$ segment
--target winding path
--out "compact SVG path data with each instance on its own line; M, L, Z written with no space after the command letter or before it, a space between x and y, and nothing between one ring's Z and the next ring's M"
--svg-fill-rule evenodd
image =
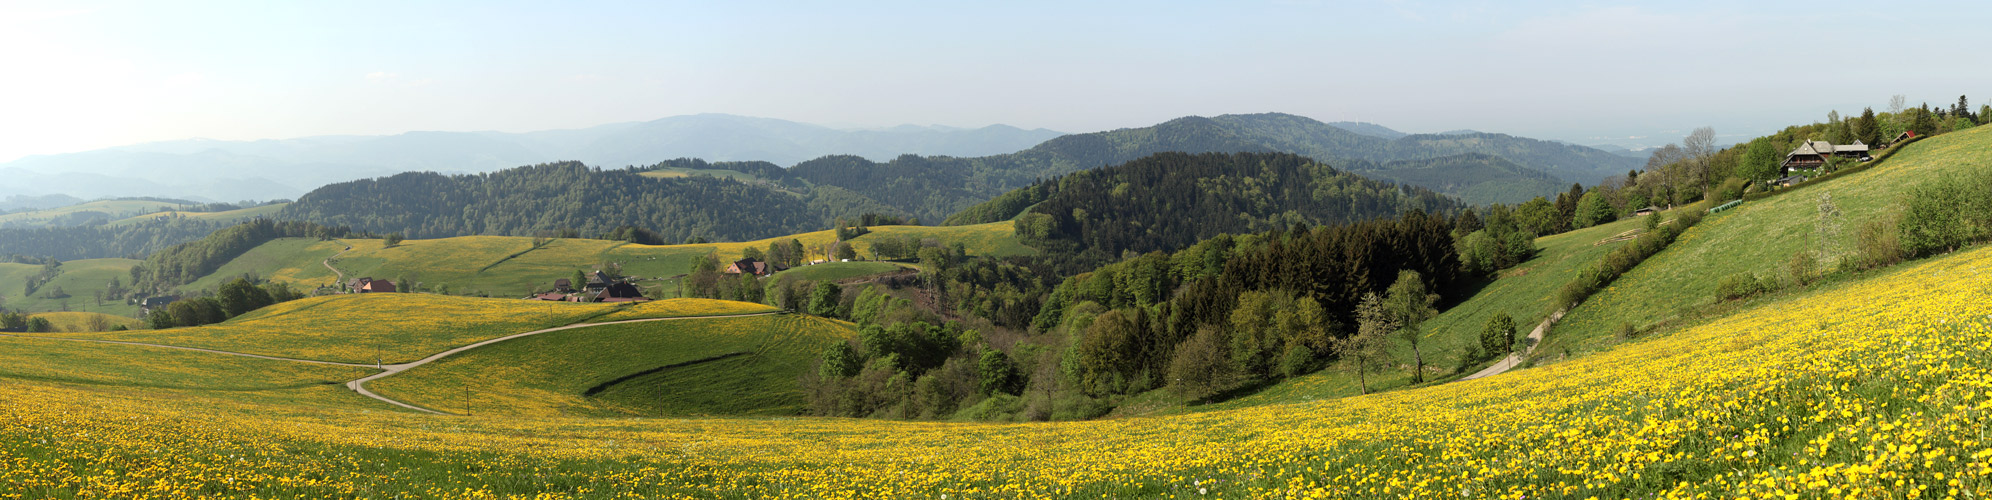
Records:
M1460 379L1462 381L1488 377L1504 373L1520 365L1542 340L1548 329L1557 321L1564 316L1567 309L1557 311L1547 318L1527 335L1527 347L1523 352L1512 353L1497 363L1471 375Z
M329 270L333 271L337 277L336 283L345 283L345 279L342 272L330 264L330 260L334 259L351 250L351 246L349 243L339 242L345 245L344 249L321 261L321 264ZM338 242L337 239L332 241Z
M785 314L785 310L760 313L651 318L592 323L579 323L537 330L490 339L450 349L412 362L389 365L374 365L289 358L210 349L162 344L94 339L28 336L0 334L0 337L42 340L101 343L173 349L260 359L328 365L381 369L380 373L347 382L346 387L362 395L407 409L438 415L458 415L421 407L382 396L365 388L365 383L392 375L457 354L480 347L528 336L567 330L612 325L664 321L752 317Z
M466 351L488 345L529 336L567 330L600 326L634 323L662 321L751 317L782 314L781 310L761 313L638 319L595 323L580 323L526 332L490 339L440 352L413 362L379 366L382 372L359 379L347 382L345 386L358 393L391 404L412 410L441 415L456 415L456 414L429 409L392 399L375 393L365 388L364 383L386 377Z

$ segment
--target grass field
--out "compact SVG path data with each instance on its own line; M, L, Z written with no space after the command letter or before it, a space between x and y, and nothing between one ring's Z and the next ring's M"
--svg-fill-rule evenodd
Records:
M244 391L298 388L320 385L338 384L374 373L372 369L268 360L165 348L19 337L0 337L0 377L100 385L229 391Z
M612 312L589 319L590 322L601 322L656 318L670 318L694 316L711 316L764 313L778 311L776 307L764 304L723 300L691 298L672 298L616 307Z
M60 336L176 345L292 358L353 363L375 363L378 357L389 363L411 361L458 346L496 337L577 322L616 310L614 305L457 297L422 294L355 294L307 298L260 309L221 324L198 327L87 334L64 334Z
M1714 289L1721 277L1751 271L1761 277L1785 278L1783 263L1800 250L1818 248L1817 228L1819 196L1829 193L1841 212L1840 235L1832 239L1836 253L1824 260L1828 267L1853 248L1853 240L1861 224L1900 212L1899 202L1909 189L1940 178L1944 174L1983 171L1992 167L1992 127L1982 127L1925 139L1910 145L1873 169L1821 182L1790 193L1744 203L1732 209L1715 214L1682 235L1676 243L1647 260L1569 313L1546 342L1556 353L1592 351L1607 343L1622 322L1644 330L1663 322L1679 320L1716 301Z
M160 218L175 217L185 217L195 219L232 221L274 216L282 210L289 203L280 203L219 212L199 212L163 211L134 216L112 221L109 225L116 226L129 225Z
M105 331L114 326L122 325L128 328L138 328L144 323L136 318L121 316L117 316L100 313L70 311L72 312L51 312L30 314L30 318L41 318L49 321L58 332L88 332ZM102 329L94 329L90 324L93 318L100 318L103 323Z
M776 273L772 278L777 279L792 279L810 281L835 281L894 272L909 267L887 262L834 262L812 265L806 265Z
M182 205L173 203L137 200L100 200L63 207L42 210L0 214L0 227L41 227L66 216L86 212L96 212L104 214L107 221L116 221L144 213L171 210Z
M765 180L752 174L731 170L714 170L667 167L654 170L645 171L639 174L646 177L661 178L680 178L694 176L704 176L734 180L751 183L758 182L764 182Z
M60 273L52 280L38 289L34 295L23 295L27 279L41 272L41 266L11 263L0 263L0 307L27 312L80 311L97 312L118 316L135 316L139 308L119 300L108 300L98 304L93 294L104 290L114 277L127 287L133 283L128 270L141 261L126 259L86 259L63 262ZM62 298L49 296L59 288L70 297Z
M829 342L853 336L849 328L828 320L801 316L761 316L742 318L689 319L608 325L542 334L487 346L370 383L369 388L383 395L428 408L481 415L794 415L804 406L797 379Z
M1487 379L1368 396L1166 416L1039 424L964 424L836 419L742 418L604 419L436 416L265 405L214 397L156 397L37 381L0 381L0 400L37 401L35 405L0 405L0 456L15 457L0 475L15 495L31 497L132 497L155 491L184 491L212 497L595 497L982 498L986 497L1481 498L1831 498L1981 497L1992 487L1992 447L1981 435L1983 411L1992 397L1992 248L1979 248L1804 292L1803 296L1566 362Z

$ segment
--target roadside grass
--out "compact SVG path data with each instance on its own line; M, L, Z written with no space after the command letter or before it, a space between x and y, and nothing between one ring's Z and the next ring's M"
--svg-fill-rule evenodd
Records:
M103 330L93 330L90 325L92 318L102 318L105 330L115 326L122 325L129 329L140 328L143 322L135 318L98 313L70 311L72 312L51 312L30 314L30 318L41 318L47 320L59 332L91 332Z
M641 319L731 315L775 312L780 309L770 305L738 301L692 298L674 298L657 300L629 305L619 305L611 312L590 318L586 321L595 323Z
M1838 237L1829 240L1830 255L1822 260L1821 269L1830 270L1851 252L1861 225L1901 213L1900 200L1909 190L1951 174L1964 174L1992 168L1992 127L1981 127L1929 138L1906 146L1885 164L1866 171L1819 181L1797 192L1746 202L1732 209L1715 214L1682 235L1673 245L1642 263L1572 311L1555 328L1537 357L1596 351L1612 343L1621 324L1630 324L1638 331L1649 331L1657 325L1675 322L1715 303L1715 286L1723 277L1746 272L1790 284L1785 264L1796 252L1822 248L1817 233L1820 196L1828 193L1841 212Z
M805 316L784 315L741 318L688 319L599 326L541 334L482 347L370 383L368 387L381 395L437 410L478 415L552 416L557 415L793 415L802 412L803 400L798 377L814 365L815 356L830 342L852 336L850 329L831 321Z
M395 293L335 295L302 299L260 309L220 324L197 327L82 334L55 334L51 336L113 340L182 346L310 360L371 364L379 359L389 364L413 361L441 351L483 340L577 322L614 311L614 305L477 298Z
M133 284L128 270L141 261L129 259L108 258L103 259L82 259L62 262L59 274L31 295L23 295L27 279L41 272L41 266L15 263L0 263L0 306L24 312L80 311L104 313L115 316L135 316L139 308L122 300L105 300L99 303L93 294L105 290L112 278L127 286ZM57 289L61 289L69 297L50 297Z
M763 498L1150 497L1429 498L1461 496L1500 498L1617 498L1908 497L1985 491L1992 450L1981 437L1987 369L1992 369L1992 247L1982 247L1882 271L1838 287L1820 287L1711 322L1622 344L1597 355L1490 379L1365 396L1165 416L1022 424L906 422L827 418L616 418L456 417L266 405L19 380L0 381L0 400L38 403L0 406L0 450L19 459L0 469L0 482L24 497L110 497L144 488L199 492L208 497L483 497L582 496Z
M0 377L84 384L220 391L248 391L297 388L339 384L374 373L373 369L261 359L165 348L24 337L0 337Z

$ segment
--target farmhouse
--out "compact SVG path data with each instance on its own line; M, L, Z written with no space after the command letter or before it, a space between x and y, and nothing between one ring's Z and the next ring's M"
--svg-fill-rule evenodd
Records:
M746 258L733 262L724 272L725 274L734 275L746 273L750 273L757 276L763 276L784 270L783 266L780 266L750 258Z
M1792 169L1814 169L1825 166L1829 157L1867 158L1870 151L1870 147L1859 141L1846 145L1835 145L1825 141L1808 141L1801 142L1798 147L1788 154L1781 166L1781 175L1789 175Z
M568 295L567 300L573 302L642 302L652 300L643 296L639 288L627 282L618 281L608 285L601 290Z
M585 289L591 291L598 291L606 288L615 282L610 277L601 271L597 270L588 275Z
M1634 212L1634 216L1643 216L1652 215L1660 211L1660 207L1650 205L1639 209Z
M397 291L394 284L390 281L386 280L377 280L370 277L354 278L348 282L349 293L392 293Z
M561 278L554 281L554 290L560 293L570 293L573 291L571 279Z
M165 307L173 302L178 301L180 297L174 296L157 296L136 300L137 304L141 307L140 315L148 315L154 310Z

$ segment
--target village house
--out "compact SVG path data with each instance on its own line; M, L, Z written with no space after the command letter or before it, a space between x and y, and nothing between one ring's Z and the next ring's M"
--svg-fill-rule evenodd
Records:
M610 284L598 291L585 292L569 295L567 300L574 302L645 302L651 300L643 295L638 287L627 282L618 281Z
M588 274L585 289L589 291L598 291L606 288L615 282L602 271L598 270Z
M569 293L573 292L571 280L566 278L555 279L553 284L555 292L564 293Z
M746 273L750 273L757 276L766 276L785 269L784 267L750 258L746 258L734 262L724 270L724 274L735 275Z
M390 281L386 280L377 280L370 277L363 277L350 280L348 284L349 293L392 293L397 291L394 284Z

